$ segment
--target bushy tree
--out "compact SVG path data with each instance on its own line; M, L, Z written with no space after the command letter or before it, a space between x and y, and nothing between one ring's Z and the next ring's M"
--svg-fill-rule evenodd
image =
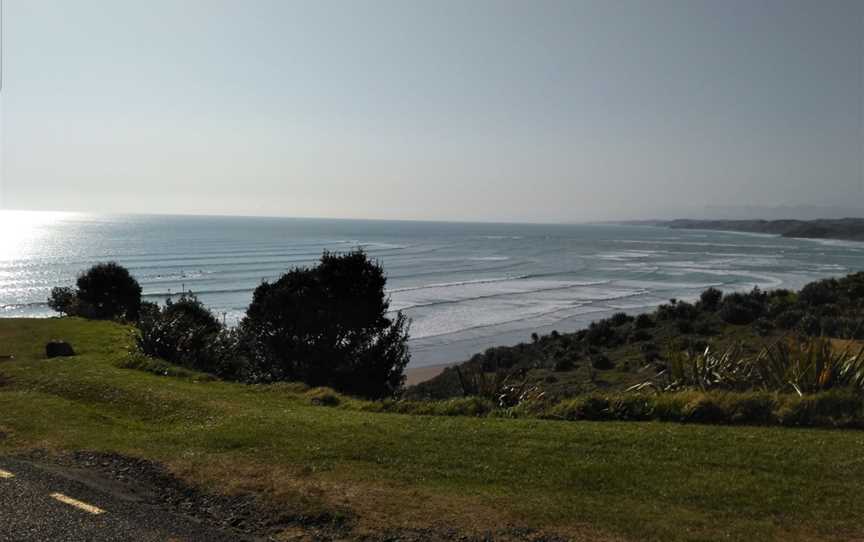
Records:
M224 328L215 315L208 309L192 294L184 294L176 301L168 300L163 309L148 303L143 309L138 325L137 345L140 352L189 368L229 379L240 380L250 379L245 360L239 347L239 340L235 331Z
M818 306L838 301L839 295L839 282L835 279L828 279L809 283L802 288L799 294L799 299L802 304L813 306Z
M269 380L300 380L314 386L328 386L347 393L373 398L391 396L400 389L404 380L403 371L410 358L407 345L409 323L401 311L392 317L388 315L389 300L385 293L386 278L381 265L370 260L362 250L342 254L324 252L317 267L292 269L273 283L264 282L255 291L246 316L241 323L241 332L256 369Z
M51 309L64 314L72 316L78 314L78 303L76 291L69 287L56 287L52 289L51 294L48 300L48 304Z
M752 323L766 311L767 295L756 286L750 293L735 293L725 296L721 304L719 313L721 318L727 323L739 325L744 325Z
M77 278L77 289L66 287L53 288L47 304L54 310L70 316L78 316L95 319L124 319L128 321L138 321L141 305L141 287L127 269L113 262L95 264Z
M121 318L131 321L137 321L141 303L141 287L137 281L126 268L114 262L98 263L78 277L77 284L78 313L83 316L98 319L108 319Z
M714 312L718 309L723 296L722 292L716 288L710 287L702 292L700 296L700 305L703 310Z
M638 330L642 330L650 328L654 326L654 322L650 315L645 313L640 313L635 319L634 324L634 328Z

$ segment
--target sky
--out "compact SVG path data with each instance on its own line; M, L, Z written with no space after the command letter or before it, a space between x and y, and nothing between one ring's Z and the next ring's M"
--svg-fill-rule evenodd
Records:
M864 206L864 3L860 0L686 0L510 1L506 0L184 1L4 0L3 87L0 93L0 208L83 211L449 220L561 222L694 216L709 206Z

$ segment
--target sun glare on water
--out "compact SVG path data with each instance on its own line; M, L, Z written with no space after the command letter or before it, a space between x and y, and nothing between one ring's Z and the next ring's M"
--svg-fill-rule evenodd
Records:
M35 250L40 242L49 232L51 227L75 215L75 213L34 211L0 210L0 261L9 261L21 258Z

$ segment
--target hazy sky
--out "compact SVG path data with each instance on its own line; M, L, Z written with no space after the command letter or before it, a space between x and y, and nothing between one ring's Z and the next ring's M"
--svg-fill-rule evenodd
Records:
M864 205L861 156L864 152L864 0L566 1L247 1L81 1L5 0L2 108L2 204L3 208L384 218L571 221L680 215L707 205Z

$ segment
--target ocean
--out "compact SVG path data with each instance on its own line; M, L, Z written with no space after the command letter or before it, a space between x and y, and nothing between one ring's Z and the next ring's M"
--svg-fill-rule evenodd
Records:
M146 300L161 301L184 290L191 291L229 323L236 323L242 316L256 286L294 266L313 265L323 250L346 251L359 246L381 262L386 272L392 309L404 311L412 320L411 335L412 367L464 360L485 348L528 340L532 332L573 331L614 312L642 313L671 298L692 299L711 285L727 292L763 288L798 288L812 280L864 270L864 243L836 241L786 239L773 236L622 225L545 225L275 218L109 215L0 211L0 317L44 317L53 315L45 302L52 286L73 285L77 274L95 262L113 260L127 267L141 283Z

